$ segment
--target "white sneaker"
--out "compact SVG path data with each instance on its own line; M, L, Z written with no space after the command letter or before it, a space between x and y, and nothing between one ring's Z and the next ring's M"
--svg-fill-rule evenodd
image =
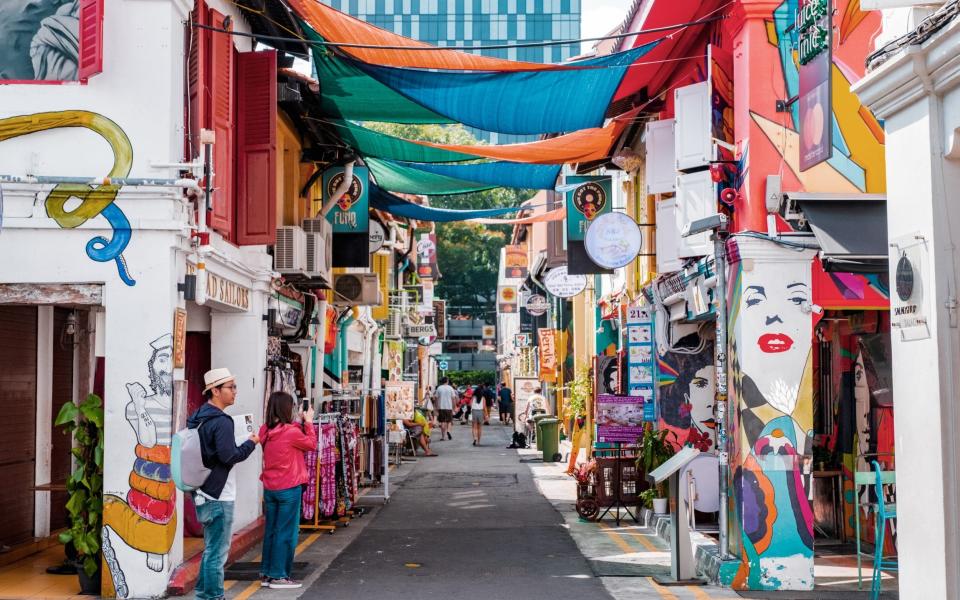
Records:
M302 587L302 583L294 581L288 578L282 579L274 579L270 581L268 587L271 589L294 589Z

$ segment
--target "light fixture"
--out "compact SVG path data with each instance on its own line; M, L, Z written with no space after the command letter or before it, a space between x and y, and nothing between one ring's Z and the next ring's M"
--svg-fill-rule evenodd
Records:
M177 290L183 293L184 300L191 301L195 301L196 297L196 283L197 279L195 274L188 274L184 276L184 281L177 284Z
M78 322L76 312L74 311L69 313L60 331L59 342L61 349L66 349L69 347L77 346L80 342L75 338L78 331Z

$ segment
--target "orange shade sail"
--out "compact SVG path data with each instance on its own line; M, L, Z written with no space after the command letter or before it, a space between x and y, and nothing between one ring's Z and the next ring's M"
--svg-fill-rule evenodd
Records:
M510 71L536 71L579 67L516 61L471 54L450 49L439 48L429 44L408 38L377 27L334 9L315 0L288 0L291 8L328 42L409 48L433 48L429 50L406 50L394 48L375 48L337 47L341 52L356 59L370 64L397 67L450 70Z
M422 141L408 140L418 144L492 159L533 164L557 164L590 162L604 159L610 155L610 150L632 120L639 112L635 109L616 118L603 127L584 129L552 138L524 143L501 145L466 145L444 144Z

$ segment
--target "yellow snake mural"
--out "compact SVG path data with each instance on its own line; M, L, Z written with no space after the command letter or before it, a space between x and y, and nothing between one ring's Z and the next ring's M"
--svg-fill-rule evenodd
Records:
M74 228L99 215L103 216L115 231L111 240L97 235L86 244L86 253L91 259L100 262L115 261L121 281L132 287L136 282L130 276L122 254L131 239L130 223L125 214L114 202L120 186L106 182L96 187L88 184L57 184L45 200L46 213L64 228ZM132 164L132 146L124 131L113 121L96 113L80 110L69 110L21 115L0 119L0 142L33 133L71 127L86 128L100 135L111 147L115 159L107 178L122 178L129 174ZM66 202L74 196L82 202L70 212L65 209Z

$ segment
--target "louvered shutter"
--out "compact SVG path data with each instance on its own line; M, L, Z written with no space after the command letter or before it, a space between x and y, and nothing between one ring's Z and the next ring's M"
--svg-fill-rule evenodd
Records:
M210 63L209 86L212 129L216 135L213 153L214 175L213 211L211 217L211 227L228 239L232 237L234 166L234 112L233 75L235 60L232 36L224 33L213 32L210 38ZM216 10L210 9L210 25L218 29L226 29L223 15Z
M185 121L189 129L185 142L185 159L190 160L203 155L199 141L201 128L209 127L207 117L209 113L206 75L209 70L207 63L209 54L209 41L211 32L188 24L185 34L185 40L187 56L187 99ZM191 15L191 21L203 25L207 24L208 13L203 0L196 0L195 8Z
M277 108L277 61L276 50L269 51L241 53L237 55L236 91L237 95L237 170L236 201L236 232L235 241L238 245L275 244L277 188L276 182Z
M80 46L78 76L80 80L85 80L102 72L103 68L103 26L104 4L103 0L80 0L79 9L79 23L78 30Z

